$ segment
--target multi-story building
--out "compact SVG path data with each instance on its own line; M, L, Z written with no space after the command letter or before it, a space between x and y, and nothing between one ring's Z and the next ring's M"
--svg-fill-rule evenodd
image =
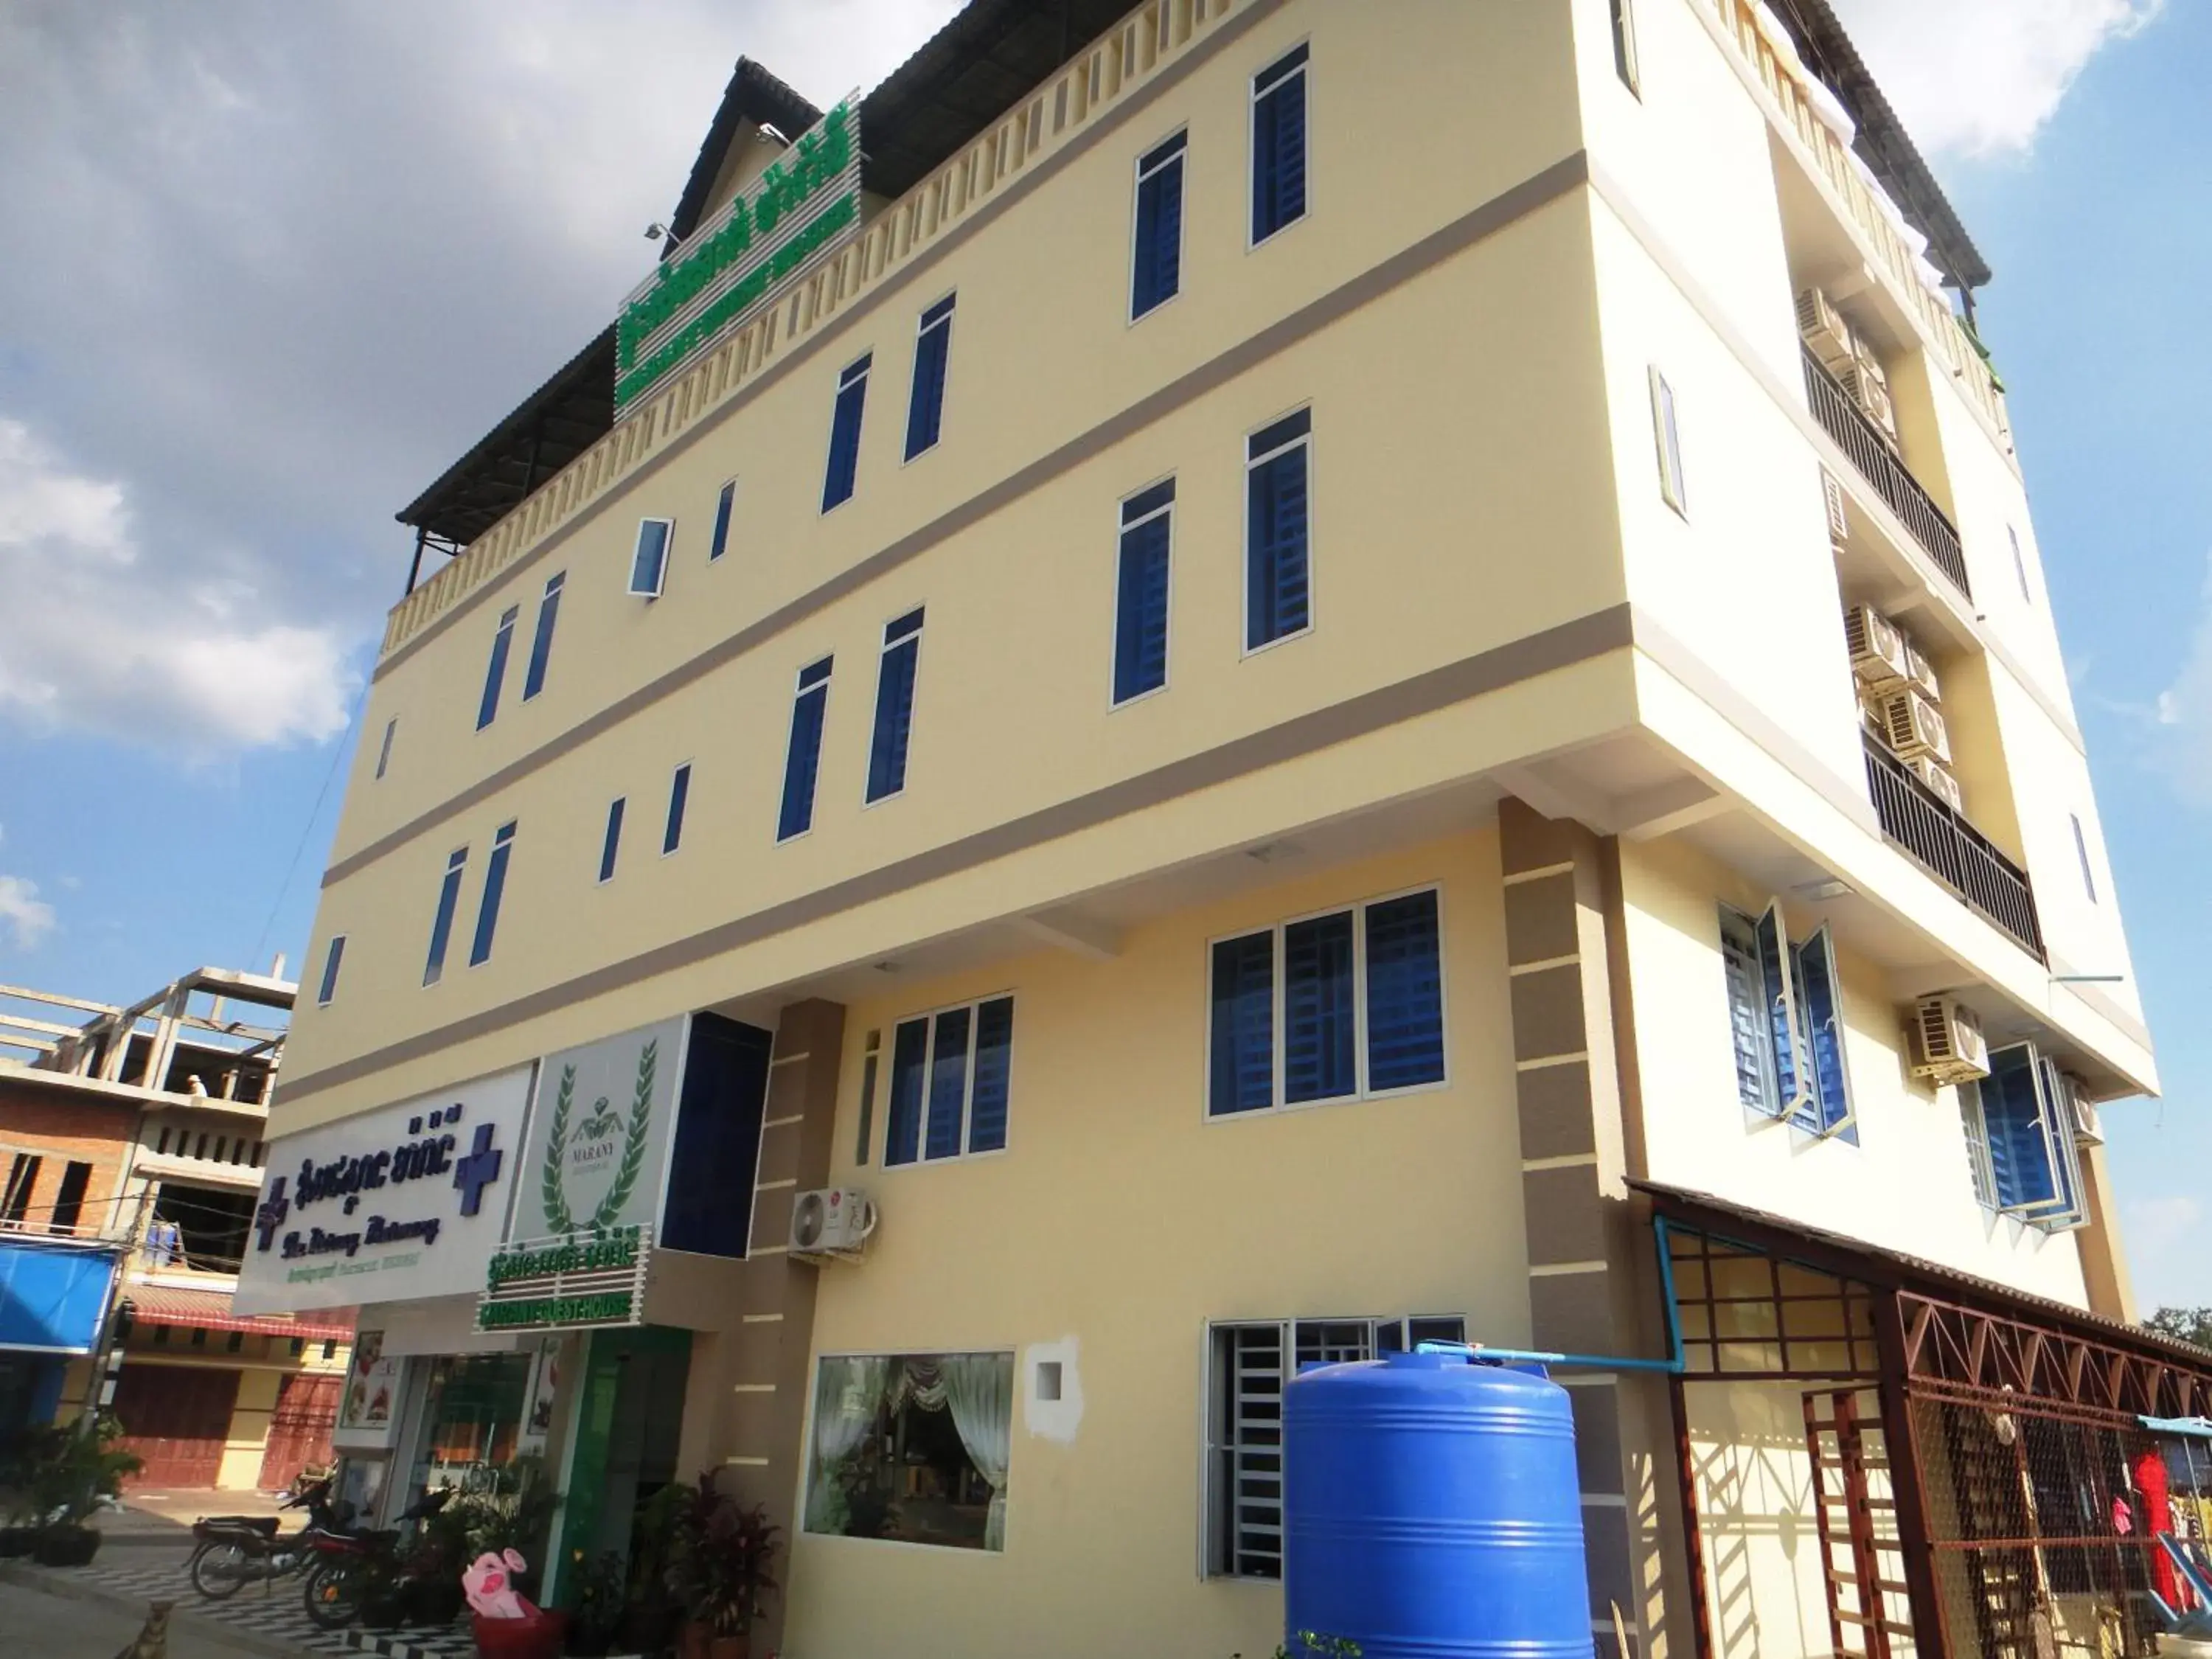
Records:
M2029 1630L2140 1644L2153 1527L2140 1418L2195 1414L2212 1361L2136 1334L2095 1109L2157 1085L2002 386L1969 319L1982 261L1823 0L1403 0L1385 9L1303 0L976 0L879 88L824 112L742 60L644 285L610 327L401 514L445 562L392 611L318 917L252 1282L265 1306L349 1296L375 1304L407 1482L541 1443L569 1492L563 1543L620 1542L635 1493L710 1465L789 1531L770 1641L787 1654L1266 1651L1280 1631L1280 1389L1296 1366L1442 1338L1555 1355L1576 1407L1594 1641L1687 1654L2016 1650ZM424 1143L454 1179L369 1226L446 1225L453 1249L375 1253L326 1220ZM518 1421L482 1432L438 1406L460 1376ZM591 1259L507 1252L579 1234L614 1240Z
M264 1158L270 1091L283 1060L285 1030L267 1020L289 1013L295 994L280 965L270 975L203 967L127 1008L18 986L0 987L0 1440L26 1426L73 1420L88 1401L112 1410L144 1466L136 1483L160 1487L283 1487L307 1463L326 1462L350 1344L350 1321L238 1315L231 1304Z

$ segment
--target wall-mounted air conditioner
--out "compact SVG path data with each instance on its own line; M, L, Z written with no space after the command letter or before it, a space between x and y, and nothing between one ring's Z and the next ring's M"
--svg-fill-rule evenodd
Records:
M1909 688L1887 694L1879 702L1889 746L1901 757L1907 759L1926 754L1948 765L1952 757L1944 719L1935 705L1918 692Z
M1945 766L1929 756L1922 755L1908 758L1904 763L1917 777L1954 811L1963 811L1963 792L1957 777Z
M1909 680L1929 701L1941 702L1940 682L1931 662L1908 637L1905 642Z
M1844 613L1846 641L1855 675L1862 686L1871 691L1885 691L1904 685L1911 679L1911 648L1901 632L1893 623L1870 606L1859 604L1847 608Z
M1838 373L1850 364L1857 355L1855 337L1842 315L1820 288L1808 288L1797 298L1797 320L1801 336L1808 349L1832 373Z
M878 1224L878 1212L865 1191L856 1188L826 1188L799 1192L793 1205L789 1240L789 1254L802 1258L856 1258Z
M1861 359L1856 360L1837 374L1837 379L1853 402L1893 447L1899 440L1893 404L1886 381L1881 378L1880 369Z
M1984 1079L1990 1073L1987 1044L1976 1014L1951 997L1940 995L1921 1000L1913 1008L1909 1027L1911 1073L1945 1085Z

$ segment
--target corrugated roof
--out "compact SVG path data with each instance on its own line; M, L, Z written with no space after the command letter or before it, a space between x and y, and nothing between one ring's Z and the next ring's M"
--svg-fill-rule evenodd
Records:
M351 1340L355 1333L351 1323L337 1322L327 1311L313 1319L276 1315L243 1316L234 1313L232 1295L224 1291L131 1284L125 1287L121 1296L131 1304L134 1322L143 1325L164 1325L247 1333L311 1341Z

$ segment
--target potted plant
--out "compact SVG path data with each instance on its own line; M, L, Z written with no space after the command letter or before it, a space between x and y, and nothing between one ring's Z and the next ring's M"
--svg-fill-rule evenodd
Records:
M88 1428L77 1425L40 1431L33 1437L26 1459L24 1487L33 1515L41 1518L32 1553L40 1563L55 1567L88 1565L100 1547L101 1534L85 1522L103 1501L119 1497L122 1479L143 1467L140 1457L113 1444L122 1435L122 1425L111 1415L102 1413Z
M401 1563L400 1577L393 1588L398 1621L435 1626L451 1626L457 1619L465 1601L460 1575L472 1556L471 1540L480 1521L467 1501L450 1504L426 1518Z
M692 1487L672 1481L661 1486L637 1505L632 1525L628 1595L617 1637L617 1650L624 1653L659 1653L672 1646L684 1613L681 1601L673 1586L674 1553L678 1528L692 1501Z
M566 1651L569 1655L597 1659L609 1653L623 1623L629 1596L629 1570L620 1553L609 1549L588 1559L582 1549L571 1551L570 1582L574 1591L574 1603Z
M764 1596L777 1587L772 1572L780 1529L769 1522L763 1505L744 1506L713 1491L710 1475L699 1482L703 1502L694 1513L697 1529L687 1541L689 1595L685 1609L692 1624L686 1628L696 1649L698 1627L703 1626L705 1659L749 1659L751 1626L763 1614Z

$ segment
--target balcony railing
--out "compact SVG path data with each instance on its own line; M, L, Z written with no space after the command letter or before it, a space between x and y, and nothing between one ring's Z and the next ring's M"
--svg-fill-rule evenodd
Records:
M1966 598L1972 598L1959 532L1895 453L1885 436L1861 410L1846 391L1809 350L1802 351L1808 399L1816 419L1886 503L1894 511L1936 565Z
M1876 739L1864 738L1869 784L1883 833L1954 890L1972 908L2014 937L2039 960L2045 957L2035 902L2028 877Z

